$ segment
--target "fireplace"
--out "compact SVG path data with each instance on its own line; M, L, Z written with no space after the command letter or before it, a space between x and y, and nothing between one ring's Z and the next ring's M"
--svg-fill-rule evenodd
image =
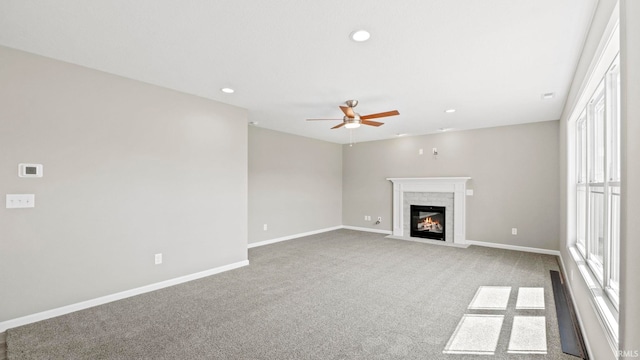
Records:
M410 205L411 216L410 231L410 236L445 241L445 207L437 206Z
M392 238L419 241L416 237L411 236L411 205L422 205L441 206L446 208L445 235L444 242L454 245L466 246L466 210L466 197L472 195L466 191L466 184L470 177L436 177L432 178L387 178L393 185L393 225Z

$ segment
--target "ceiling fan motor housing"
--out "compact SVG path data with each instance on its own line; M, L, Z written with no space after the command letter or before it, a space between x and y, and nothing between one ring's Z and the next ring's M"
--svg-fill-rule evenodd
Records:
M356 115L352 118L345 116L344 115L343 120L345 124L361 124L362 122L360 115L356 113L353 113Z
M358 101L356 100L347 100L345 103L347 106L352 108L357 106L358 105Z

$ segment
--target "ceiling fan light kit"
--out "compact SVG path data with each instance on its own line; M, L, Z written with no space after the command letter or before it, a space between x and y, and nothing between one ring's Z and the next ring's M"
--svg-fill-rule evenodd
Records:
M358 105L358 100L348 100L345 102L346 106L338 106L343 112L345 116L341 119L307 119L307 121L328 120L342 120L343 122L331 128L332 129L336 129L344 126L345 128L350 129L358 128L362 125L366 125L378 127L385 123L370 120L370 119L386 117L399 115L399 111L395 110L385 112L366 115L362 116L352 109Z
M350 129L352 129L357 128L361 126L361 124L362 123L353 121L354 122L346 122L345 124L345 128Z

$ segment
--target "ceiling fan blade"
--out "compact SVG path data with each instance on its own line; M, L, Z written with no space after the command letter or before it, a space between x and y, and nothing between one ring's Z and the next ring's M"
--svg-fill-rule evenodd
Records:
M394 111L391 111L379 113L374 114L366 115L359 117L363 120L367 120L369 119L378 118L392 116L399 115L399 112L396 110L392 110Z
M331 128L332 129L336 129L341 127L345 125L347 123L342 122L344 123L341 123Z
M344 120L342 119L321 119L315 118L313 119L306 119L306 121L324 121L329 120L333 121Z
M384 124L385 123L374 121L366 120L362 120L361 123L365 125L368 125L378 127Z
M352 108L351 107L343 106L339 106L340 108L347 117L351 118L355 118L355 113L354 113Z

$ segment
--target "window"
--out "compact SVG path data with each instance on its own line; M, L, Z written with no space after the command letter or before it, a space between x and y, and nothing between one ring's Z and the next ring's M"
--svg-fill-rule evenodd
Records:
M621 80L619 54L620 48L619 9L617 3L579 89L579 94L572 105L568 119L567 128L568 179L567 186L567 224L568 252L589 291L589 299L602 326L612 350L617 351L619 326L620 232L621 204L620 120Z
M575 160L576 178L575 189L576 237L575 242L587 265L614 306L618 308L619 274L620 212L620 82L619 59L617 55L592 95L576 120L575 145Z

